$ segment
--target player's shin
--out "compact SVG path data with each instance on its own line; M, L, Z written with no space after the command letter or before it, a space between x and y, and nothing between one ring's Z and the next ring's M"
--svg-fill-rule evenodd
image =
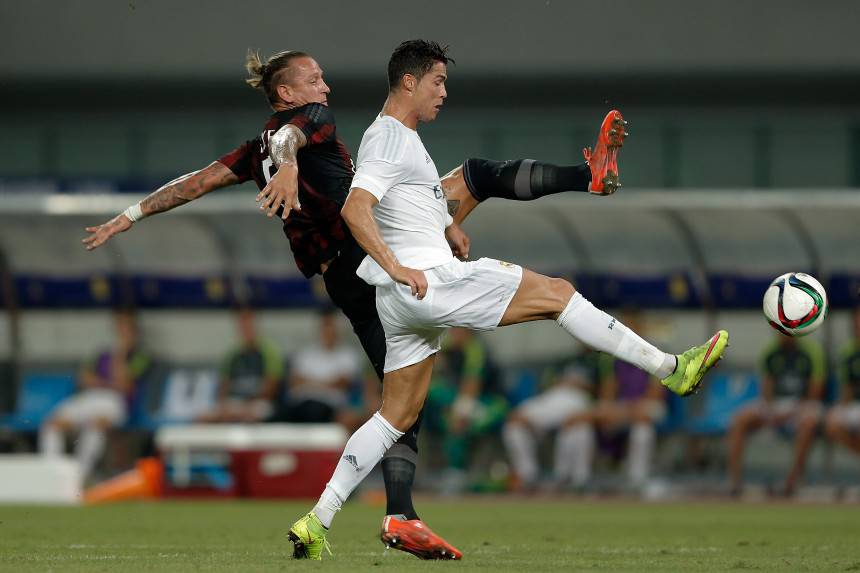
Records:
M564 310L557 319L558 324L574 337L594 349L605 352L634 365L660 379L666 378L674 371L676 362L674 356L663 352L646 341L619 321L596 307L577 291L571 298Z
M587 164L571 166L559 166L528 159L514 160L502 162L471 158L463 164L463 176L471 194L479 201L492 197L522 201L530 201L548 195L569 191L588 191L591 180L591 173Z
M328 483L313 511L326 528L330 527L335 514L353 491L379 462L385 453L403 434L395 428L377 412L363 425L356 431L348 441L331 479Z

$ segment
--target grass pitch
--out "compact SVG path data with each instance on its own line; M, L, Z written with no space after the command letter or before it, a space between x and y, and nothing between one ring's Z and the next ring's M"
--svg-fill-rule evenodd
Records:
M622 572L682 571L860 571L860 509L856 506L761 505L723 504L640 504L609 502L535 501L500 497L452 502L423 501L419 505L426 522L465 552L462 562L423 562L398 551L385 551L377 536L384 508L350 503L336 519L330 538L335 555L320 563L292 561L285 533L290 523L310 507L310 503L254 502L172 502L77 508L0 506L0 571L19 572L233 571L423 571L492 572L579 571Z

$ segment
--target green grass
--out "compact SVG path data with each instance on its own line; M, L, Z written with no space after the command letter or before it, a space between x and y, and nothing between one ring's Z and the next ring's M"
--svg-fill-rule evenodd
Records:
M856 506L758 505L727 504L632 504L491 498L458 502L422 501L424 520L465 552L462 563L426 563L397 551L385 552L377 537L383 509L356 503L348 505L336 519L330 538L335 554L321 564L289 560L290 548L284 535L290 523L310 506L306 503L177 502L76 508L0 506L0 571L28 572L127 571L397 571L481 571L530 573L534 571L573 571L632 572L663 571L860 571L860 512Z

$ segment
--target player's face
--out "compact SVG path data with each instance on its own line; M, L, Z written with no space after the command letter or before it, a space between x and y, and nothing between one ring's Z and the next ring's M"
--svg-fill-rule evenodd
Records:
M331 91L323 79L323 72L317 63L312 57L294 59L290 64L293 70L290 78L288 96L290 104L297 107L310 103L318 103L328 106L327 96Z
M444 101L447 96L445 84L447 77L447 68L445 64L441 62L436 62L429 72L422 76L415 91L414 102L415 107L418 114L418 120L422 122L429 122L435 120Z

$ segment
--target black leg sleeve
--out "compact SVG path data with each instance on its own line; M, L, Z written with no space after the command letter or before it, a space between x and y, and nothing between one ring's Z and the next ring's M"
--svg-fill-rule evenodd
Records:
M464 164L463 171L465 181L470 192L479 202L491 197L522 201L530 201L548 195L569 191L587 191L591 180L591 171L587 164L571 166L559 166L528 159L511 160L502 162L478 158L469 158Z

